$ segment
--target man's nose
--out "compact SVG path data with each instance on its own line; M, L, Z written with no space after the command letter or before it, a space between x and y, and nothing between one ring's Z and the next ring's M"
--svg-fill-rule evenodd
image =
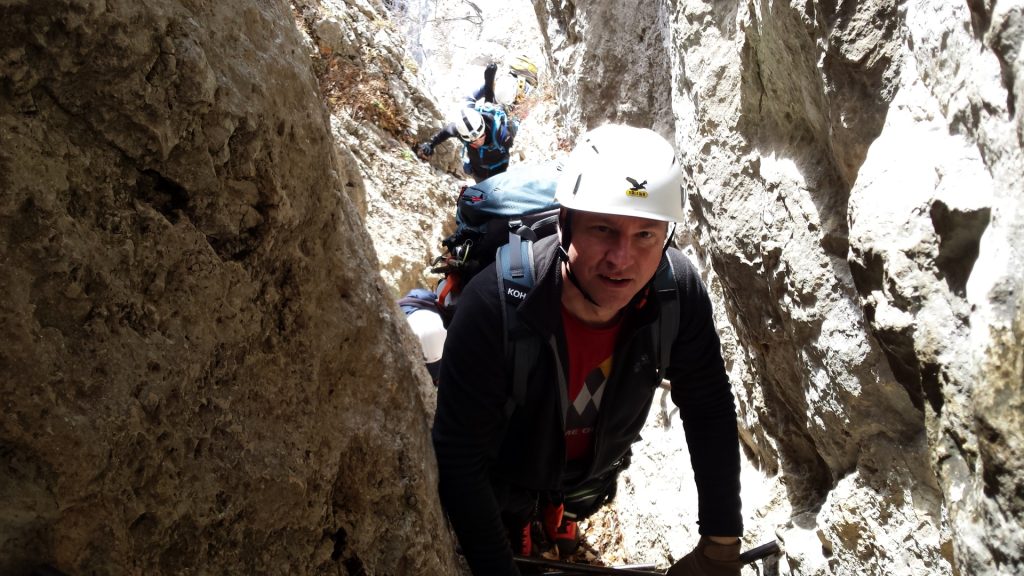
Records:
M618 270L627 266L631 259L632 244L628 235L622 234L615 234L611 240L606 252L605 258Z

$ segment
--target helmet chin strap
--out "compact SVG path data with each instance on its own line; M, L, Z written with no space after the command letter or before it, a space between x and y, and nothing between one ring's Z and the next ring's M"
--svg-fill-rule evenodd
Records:
M573 286L582 294L586 301L599 308L600 306L581 285L570 264L568 252L572 237L572 210L566 210L564 217L561 223L562 233L561 242L559 248L559 257L563 262L568 277Z
M564 248L560 246L559 253L560 257L563 261L569 280L588 302L595 306L600 307L601 305L594 300L587 291L583 288L569 263L568 255Z
M667 252L668 247L670 246L677 226L677 222L671 222L667 232L666 240L662 252L662 257L664 258Z

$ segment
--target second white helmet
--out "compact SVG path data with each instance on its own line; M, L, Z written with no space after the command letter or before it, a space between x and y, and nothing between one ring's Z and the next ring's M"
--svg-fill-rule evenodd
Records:
M556 199L563 207L582 211L638 217L670 222L685 221L684 197L682 191L682 174L671 144L652 130L616 124L608 124L589 131L580 138L565 164L557 186Z
M519 92L519 80L510 75L506 75L495 81L494 92L495 100L500 104L507 105L511 105L515 103Z
M474 108L465 107L460 109L457 116L452 120L461 139L466 142L473 142L483 135L485 129L484 120L481 114Z
M419 338L425 362L429 364L441 360L446 336L446 330L443 325L443 321L438 313L432 310L417 310L407 316L408 323L414 333Z

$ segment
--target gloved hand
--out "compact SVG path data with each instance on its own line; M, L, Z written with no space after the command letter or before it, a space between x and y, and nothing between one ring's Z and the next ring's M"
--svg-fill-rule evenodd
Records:
M417 155L422 159L426 159L433 155L434 151L433 146L430 142L423 142L417 149Z
M719 544L712 541L707 536L702 536L695 549L673 565L667 572L667 576L740 576L741 564L739 560L740 548L739 540L734 544Z
M485 85L493 85L494 80L497 70L497 63L491 63L486 66L484 74Z

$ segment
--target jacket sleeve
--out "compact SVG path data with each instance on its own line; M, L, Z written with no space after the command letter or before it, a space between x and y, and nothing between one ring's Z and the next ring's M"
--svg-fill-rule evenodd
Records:
M497 64L491 63L485 68L484 77L484 84L479 92L482 92L481 96L486 99L486 102L493 103L496 101L494 90L495 84L495 78L497 71Z
M482 270L460 295L457 312L448 329L439 382L437 405L432 433L439 474L439 496L474 575L518 575L501 516L500 507L489 479L489 464L505 433L505 404L509 394L504 360L501 310L493 266Z
M723 536L742 536L742 519L740 493L740 460L735 403L721 353L721 345L714 324L710 298L693 265L678 251L670 249L669 254L675 271L680 301L680 322L667 373L673 400L680 410L698 493L699 534Z
M494 102L493 85L492 85L489 91L486 84L480 87L475 91L463 97L464 104L468 107L473 107L480 99L484 99L487 102Z
M454 124L450 123L431 138L430 145L435 147L439 144L450 138L456 137L457 133Z
M484 77L484 84L474 92L464 97L463 99L466 106L473 106L481 99L488 103L494 103L496 100L494 92L494 86L495 76L497 69L497 65L492 63L485 68Z

